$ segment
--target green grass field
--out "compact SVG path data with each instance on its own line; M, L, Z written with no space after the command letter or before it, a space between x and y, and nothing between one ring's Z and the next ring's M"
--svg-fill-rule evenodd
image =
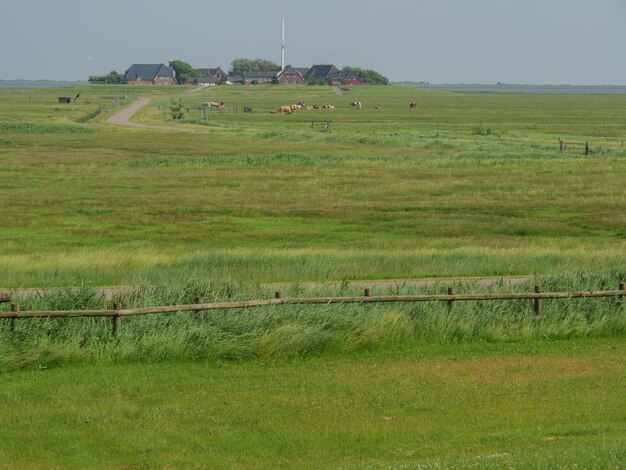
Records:
M22 310L107 308L111 304L92 286L130 284L143 287L117 296L126 307L189 303L197 296L213 301L272 297L271 282L289 283L284 295L356 295L363 291L350 281L431 277L537 275L545 291L615 289L626 277L626 95L478 94L424 92L405 87L357 87L342 96L329 87L228 87L192 92L190 87L85 86L73 89L0 89L0 288L63 287L53 292L14 295ZM113 337L108 319L20 319L11 333L8 321L0 321L0 469L61 468L145 469L150 468L546 468L626 468L626 308L614 299L545 300L542 318L535 318L529 301L457 303L450 312L444 304L334 305L277 307L210 313L203 319L183 313L124 319L120 335ZM106 123L109 116L143 95L153 99L133 120L147 124L186 127L194 132L125 128ZM456 292L528 291L532 283L483 285L460 280ZM301 110L292 115L272 115L270 110L300 101L335 106L332 110ZM444 293L446 284L420 288L397 286L376 294ZM199 103L224 100L230 111L201 117ZM585 157L579 148L559 153L558 140L590 143L594 153ZM172 120L170 108L180 102L190 110L182 120ZM81 96L72 104L57 104L57 96ZM304 281L341 281L311 287ZM352 109L350 101L363 101L363 110ZM412 99L420 102L418 111L408 110ZM254 114L243 114L243 106L254 106Z
M0 102L0 195L4 222L0 228L0 285L6 287L46 285L148 283L201 278L252 282L560 273L566 271L602 271L608 268L623 269L626 246L625 185L626 96L583 95L498 95L419 92L405 87L361 87L341 97L329 88L232 87L186 94L179 88L88 87L62 91L65 95L82 94L73 105L56 104L57 90L3 90ZM194 134L114 127L102 119L137 96L152 96L155 100L135 118L146 123L177 125L198 129ZM304 110L292 115L269 115L277 105L302 100L311 104L333 104L335 110ZM559 153L558 139L590 142L595 152L590 158L575 150ZM227 102L231 112L210 114L204 122L196 105L207 100ZM182 123L171 120L168 106L180 98L192 111ZM331 120L331 134L310 122ZM254 106L255 114L233 113L232 109ZM420 101L418 112L407 109L411 98ZM365 107L357 112L348 103L360 99Z
M626 465L626 399L623 392L626 379L625 342L621 339L603 342L575 340L506 345L426 346L403 351L303 359L294 361L276 360L235 363L177 363L109 365L14 372L0 382L0 424L3 436L0 445L0 468L12 469L53 468L75 469L94 468L129 469L160 468L397 468L415 469L464 468L619 469Z

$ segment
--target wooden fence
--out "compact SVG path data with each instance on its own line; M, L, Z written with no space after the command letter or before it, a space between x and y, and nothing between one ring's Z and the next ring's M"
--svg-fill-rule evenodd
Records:
M123 309L121 303L114 303L111 309L89 310L41 311L21 311L19 304L11 303L11 311L5 312L0 312L0 319L10 319L10 329L14 329L18 319L32 318L75 317L112 317L112 330L114 334L120 330L123 317L164 313L187 312L196 312L201 318L207 310L241 309L277 305L312 304L339 304L356 303L360 304L377 303L430 302L446 302L449 310L453 308L456 301L464 301L525 300L532 300L535 315L540 315L542 311L542 299L563 299L615 297L623 306L626 293L626 283L622 282L617 290L601 291L555 292L543 292L540 285L534 286L534 292L522 293L462 294L456 294L453 288L448 288L448 294L418 295L405 295L373 296L371 288L365 288L363 296L341 297L293 298L284 298L281 292L276 292L274 299L227 302L207 303L201 298L195 298L195 304L127 309Z
M584 149L584 155L589 155L593 152L589 144L589 142L566 142L560 139L559 140L559 148L561 152L565 151L569 147L583 147Z

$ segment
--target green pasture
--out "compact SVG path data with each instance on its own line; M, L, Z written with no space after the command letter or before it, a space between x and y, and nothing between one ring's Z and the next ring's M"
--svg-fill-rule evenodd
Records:
M190 87L141 87L85 86L74 89L0 90L0 195L3 223L0 228L0 285L7 287L45 285L145 283L198 278L256 282L546 273L624 268L626 225L626 152L622 144L626 133L626 96L617 95L519 95L439 93L419 91L405 87L357 87L341 95L329 87L233 86L192 92ZM139 122L193 128L193 133L123 128L107 124L105 118L142 95L154 100L135 117ZM302 100L307 104L330 104L336 109L302 110L292 115L271 115L271 109ZM595 153L586 158L579 149L558 152L558 139L590 143ZM206 101L225 101L229 112L211 112L204 121L198 105ZM191 111L181 120L172 120L170 107L180 102ZM81 95L71 104L57 104L56 97ZM363 101L363 110L352 109L350 101ZM420 104L416 112L407 108L413 98ZM253 106L254 114L243 114L243 106Z
M404 87L356 87L344 95L328 87L223 87L195 91L190 87L83 86L69 89L0 89L0 287L11 289L22 310L109 308L114 300L128 307L191 303L199 295L209 302L272 297L272 282L286 283L284 295L356 295L362 292L351 280L536 274L545 291L615 290L626 274L626 95L437 94ZM114 337L109 318L18 319L11 331L8 320L0 321L0 469L61 468L555 468L625 468L626 308L615 298L544 301L542 316L535 317L530 301L459 302L449 311L444 303L293 306L128 318ZM144 95L153 99L134 119L142 123L188 128L189 132L117 127L106 122L106 118ZM513 285L504 280L488 287L468 280L453 285L458 292L527 292L535 281ZM399 284L373 294L443 293L448 284L416 288ZM274 108L302 101L335 109L300 110L292 115L269 114ZM93 285L131 284L142 287L107 300ZM590 143L594 153L585 157L580 149L558 150L558 139ZM201 114L200 103L225 101L228 112ZM17 290L28 286L63 287L41 293ZM59 105L57 97L81 94L75 102ZM183 119L172 119L172 108L189 108ZM363 110L352 109L351 101L363 101ZM419 101L418 111L408 110L411 100ZM303 283L333 280L335 285Z
M625 342L621 339L598 341L536 342L510 345L428 346L401 351L292 360L274 360L247 362L103 365L14 372L0 382L0 424L3 436L0 442L0 468L6 469L279 468L464 469L468 468L617 469L626 466Z

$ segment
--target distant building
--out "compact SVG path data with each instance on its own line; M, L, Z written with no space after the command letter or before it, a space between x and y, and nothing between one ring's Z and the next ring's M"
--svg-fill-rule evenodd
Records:
M138 85L161 84L176 84L175 73L172 68L163 64L134 64L125 72L124 79L126 84Z
M309 76L322 81L329 82L330 78L340 70L333 65L329 65L321 64L319 65L314 65L307 71L305 75Z
M194 79L194 83L200 85L215 85L221 82L226 78L226 74L220 66L216 68L200 68L196 69L199 75Z
M361 85L362 83L361 79L353 72L348 70L340 70L333 65L328 65L323 64L319 65L314 65L306 72L305 76L309 76L325 82L332 86L343 85Z
M282 71L278 73L277 78L278 84L283 85L304 85L306 82L304 76L308 70L308 68L296 68L291 66L287 66Z
M272 84L277 82L277 72L263 71L243 71L244 84Z
M227 82L225 83L232 84L242 85L246 82L245 81L244 77L241 75L237 76L233 75L229 75L228 77L227 75Z
M347 70L340 70L333 74L329 78L329 84L335 86L340 85L344 85L357 86L362 84L361 80L354 72Z

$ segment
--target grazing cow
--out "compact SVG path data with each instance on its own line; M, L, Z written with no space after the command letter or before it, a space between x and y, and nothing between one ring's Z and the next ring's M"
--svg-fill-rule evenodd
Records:
M273 114L281 114L285 113L287 114L291 114L294 112L291 107L292 106L279 106L276 110L271 112Z
M381 106L380 105L376 105L374 109L376 110L380 110L381 108Z
M359 102L352 102L351 105L356 109L361 109L362 107L362 102L358 101Z
M409 107L411 110L415 109L416 111L417 107L417 103L416 101L412 101L409 106Z
M221 109L223 106L224 108L224 102L219 103L215 102L205 102L201 104L201 107L212 109Z

